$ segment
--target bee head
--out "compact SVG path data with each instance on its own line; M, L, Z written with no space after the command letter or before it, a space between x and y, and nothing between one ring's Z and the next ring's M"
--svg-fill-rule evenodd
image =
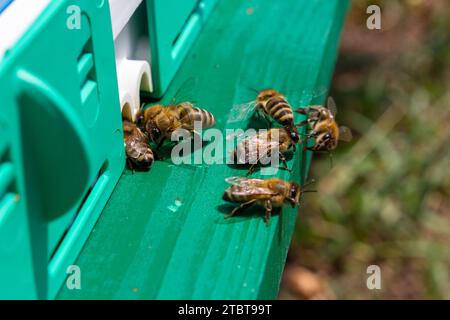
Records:
M152 152L147 151L139 156L138 161L142 167L147 168L148 168L152 165L154 157L153 156Z
M148 121L146 125L145 128L150 140L154 142L158 140L161 136L161 131L158 127L153 121Z
M293 143L296 144L300 141L299 133L297 131L295 127L296 126L293 126L293 130L287 130L289 131L290 137Z
M291 204L292 208L299 204L299 200L301 193L301 187L296 183L291 183L288 197L287 198L288 202Z
M127 145L126 148L127 159L132 163L132 167L144 170L148 169L152 164L154 159L152 151L146 146L143 148L147 150L143 150L140 148L136 148L136 146Z
M153 155L149 153L145 153L138 156L140 157L134 158L129 157L133 164L133 167L142 170L148 170L152 164L153 162Z
M139 128L143 128L144 124L144 115L142 111L139 111L136 115L136 124Z
M315 139L315 144L313 148L316 151L330 151L336 148L337 144L337 139L333 136L331 132L327 131L318 134Z

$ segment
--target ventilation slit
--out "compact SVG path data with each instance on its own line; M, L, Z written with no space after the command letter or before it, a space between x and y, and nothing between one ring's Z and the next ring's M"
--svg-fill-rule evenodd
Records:
M97 78L95 68L94 57L92 47L92 40L90 37L77 60L77 70L79 75L80 81L80 88L81 100L83 104L85 103L92 94L97 94Z
M19 196L17 192L16 187L14 176L14 167L10 159L9 149L0 156L0 224L13 209L19 200Z

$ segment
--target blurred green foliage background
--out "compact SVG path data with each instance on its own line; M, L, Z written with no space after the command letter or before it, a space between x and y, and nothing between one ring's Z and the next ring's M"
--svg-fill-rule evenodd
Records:
M280 293L280 299L450 299L450 47L450 2L446 0L423 1L419 0L383 0L377 1L354 1L342 35L340 52L330 93L338 104L337 122L351 127L355 137L351 143L341 143L335 153L332 168L327 156L315 155L310 175L317 180L318 193L305 195L288 259ZM380 5L382 12L382 30L368 30L366 26L366 7L371 4ZM381 290L369 290L366 285L367 267L373 264L381 266Z

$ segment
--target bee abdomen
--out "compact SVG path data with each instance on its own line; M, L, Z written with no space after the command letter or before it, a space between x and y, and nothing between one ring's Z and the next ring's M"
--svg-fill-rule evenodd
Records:
M240 203L248 201L248 197L247 196L238 194L238 195L233 192L233 186L229 188L224 192L222 199L229 202Z
M286 126L293 124L293 114L292 109L288 102L284 99L280 97L273 97L268 100L266 104L266 110L269 115L276 121L282 125Z
M233 159L236 164L255 164L260 162L263 157L268 155L265 149L261 147L257 144L250 143L246 140L237 145L233 153Z
M244 142L237 145L233 152L233 160L234 160L236 164L247 164L248 162L248 143L245 143L245 140Z
M222 197L223 200L226 201L230 202L234 202L232 197L232 194L230 189L226 189Z
M214 126L215 122L214 116L208 111L200 108L194 107L190 104L180 104L180 119L185 123L189 123L193 128L195 122L200 122L202 129L208 128Z
M197 108L201 114L202 116L201 115L202 128L209 128L215 125L215 119L213 115L208 111L204 109L201 109Z

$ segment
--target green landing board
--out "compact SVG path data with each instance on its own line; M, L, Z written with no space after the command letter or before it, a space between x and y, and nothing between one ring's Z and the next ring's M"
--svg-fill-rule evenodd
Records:
M69 290L64 286L59 295L60 299L269 299L277 297L279 284L297 216L301 221L302 210L284 208L281 215L274 214L269 226L265 225L259 208L250 209L238 217L225 220L224 215L231 209L220 199L227 184L224 179L230 176L245 175L246 171L224 165L191 165L174 166L169 160L157 161L149 172L124 173L76 263L81 269L81 290ZM163 101L167 102L181 93L193 77L195 84L182 99L190 99L198 105L211 111L216 116L218 129L253 127L259 123L248 119L230 123L230 111L233 105L244 103L254 99L255 93L249 88L260 89L272 86L285 93L292 105L307 105L311 103L324 103L335 63L340 34L349 2L341 0L257 0L251 1L229 0L220 2L177 75ZM288 161L294 172L279 171L278 175L288 180L301 181L307 171L311 155L298 148L296 154ZM307 193L302 201L309 201Z

